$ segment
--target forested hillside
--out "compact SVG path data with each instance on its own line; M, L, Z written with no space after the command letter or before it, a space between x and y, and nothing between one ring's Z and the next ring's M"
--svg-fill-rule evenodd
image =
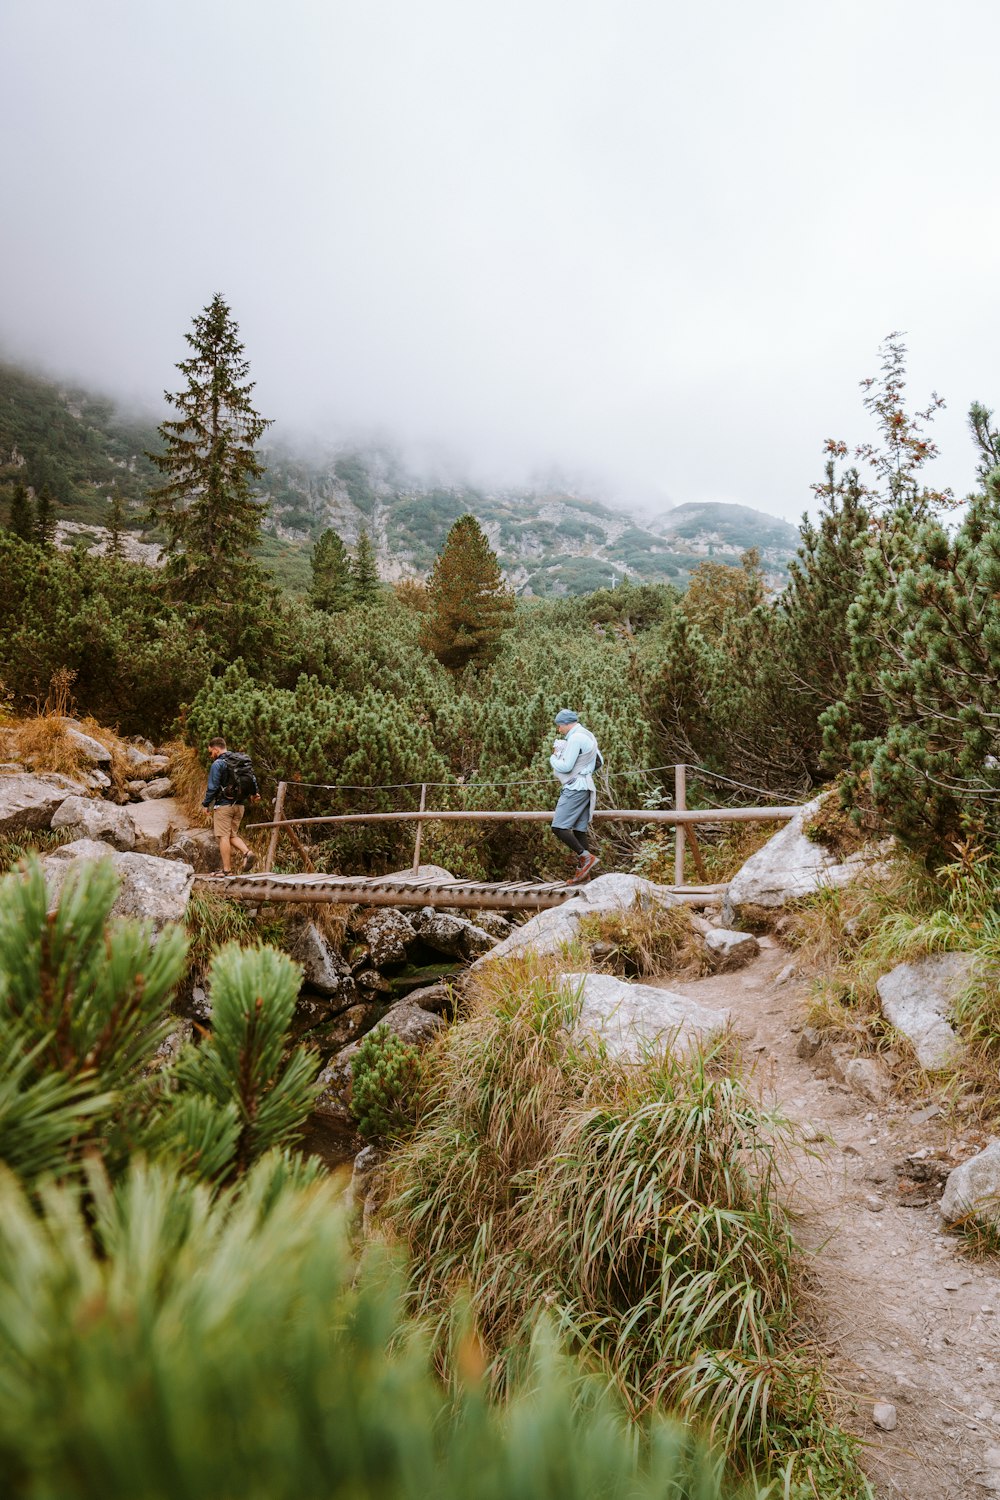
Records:
M565 490L482 489L427 484L387 448L342 449L306 458L290 450L278 437L260 446L264 470L256 491L268 507L260 558L281 585L300 590L308 583L308 560L312 545L325 528L334 528L352 548L363 528L370 534L385 579L426 576L453 522L468 510L478 518L514 589L527 594L581 594L631 578L640 581L669 582L681 588L704 557L734 564L748 547L759 549L770 588L782 587L797 539L794 527L749 508L725 505L687 505L638 525L629 514L582 493ZM60 539L90 541L106 523L112 496L121 499L124 526L151 543L158 539L145 514L145 500L157 477L146 454L160 447L154 420L128 417L112 402L0 364L0 517L6 509L4 500L17 482L52 495L54 519L72 523Z

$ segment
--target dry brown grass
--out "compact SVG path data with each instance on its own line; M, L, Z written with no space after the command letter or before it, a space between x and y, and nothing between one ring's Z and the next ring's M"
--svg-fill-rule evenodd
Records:
M664 975L695 977L708 971L709 966L703 943L687 906L665 907L652 903L644 905L637 899L630 908L588 914L580 922L580 937L588 946L592 958L602 970L631 978L646 978Z
M202 806L207 780L207 767L203 765L195 749L179 740L164 745L162 752L170 756L170 773L174 786L174 794L184 811L196 825L203 823L205 810Z

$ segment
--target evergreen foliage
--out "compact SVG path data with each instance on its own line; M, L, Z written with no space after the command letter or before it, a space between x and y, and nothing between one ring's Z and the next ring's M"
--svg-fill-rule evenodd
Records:
M109 497L107 510L106 527L108 535L107 555L114 558L120 558L123 554L123 536L125 515L123 501L116 486Z
M447 668L459 671L470 665L480 668L496 660L503 634L510 625L514 609L513 598L503 579L498 562L477 520L469 513L455 521L427 582L429 605L422 634L422 644Z
M352 1062L352 1083L351 1106L361 1134L368 1138L385 1138L399 1134L412 1124L416 1091L420 1075L419 1054L386 1026L378 1025L364 1037Z
M502 1411L484 1401L477 1380L478 1344L469 1330L465 1378L449 1394L436 1378L422 1332L406 1319L395 1276L376 1264L361 1273L351 1254L339 1194L272 1153L236 1187L212 1194L160 1165L134 1164L115 1190L91 1169L86 1200L68 1187L47 1190L38 1209L7 1179L0 1186L0 1471L18 1500L206 1500L233 1494L269 1500L345 1500L349 1497L534 1500L736 1500L703 1446L689 1431L656 1417L643 1429L629 1427L615 1401L543 1332L537 1338L524 1382Z
M312 580L309 596L309 601L313 608L328 613L336 613L349 607L352 601L353 585L350 560L342 539L334 529L327 528L320 535L313 550L311 562Z
M13 535L23 542L31 543L36 537L34 507L28 494L26 487L21 481L14 486L11 498L8 528Z
M375 550L367 530L363 527L359 534L353 558L350 563L351 596L357 604L372 604L380 598L382 591Z
M163 422L159 428L165 451L148 455L168 481L149 494L151 519L164 527L169 560L166 570L178 597L193 601L232 600L258 582L251 554L260 543L265 507L250 485L264 474L255 446L270 423L256 412L250 399L255 383L247 379L249 367L231 310L218 293L194 320L193 331L184 336L193 353L176 366L187 382L183 391L165 396L180 416Z
M52 551L55 539L55 521L53 496L47 487L42 487L36 498L34 535L33 539L37 546L46 551Z

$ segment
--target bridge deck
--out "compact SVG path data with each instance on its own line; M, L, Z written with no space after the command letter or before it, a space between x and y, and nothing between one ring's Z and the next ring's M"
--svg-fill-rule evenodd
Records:
M513 910L539 910L557 906L573 898L583 888L559 882L538 883L524 882L491 883L398 876L365 878L322 874L283 874L262 873L221 877L198 877L195 883L231 899L258 904L269 902L296 902L399 906ZM712 898L722 887L670 887L687 899Z

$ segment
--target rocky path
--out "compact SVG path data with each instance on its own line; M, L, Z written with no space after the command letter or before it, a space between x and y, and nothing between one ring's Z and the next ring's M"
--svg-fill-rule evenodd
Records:
M962 1253L958 1239L942 1232L936 1205L941 1189L939 1163L956 1144L931 1105L875 1104L823 1072L819 1062L799 1055L808 996L803 982L775 983L789 953L765 938L761 956L743 971L684 983L671 978L663 983L711 1007L728 1007L765 1103L778 1106L804 1137L785 1163L786 1188L799 1239L810 1253L805 1315L825 1349L830 1375L843 1395L842 1419L867 1445L866 1465L881 1497L891 1500L964 1500L1000 1491L1000 1267L977 1263ZM896 1428L880 1431L872 1418L877 1401L895 1408Z

